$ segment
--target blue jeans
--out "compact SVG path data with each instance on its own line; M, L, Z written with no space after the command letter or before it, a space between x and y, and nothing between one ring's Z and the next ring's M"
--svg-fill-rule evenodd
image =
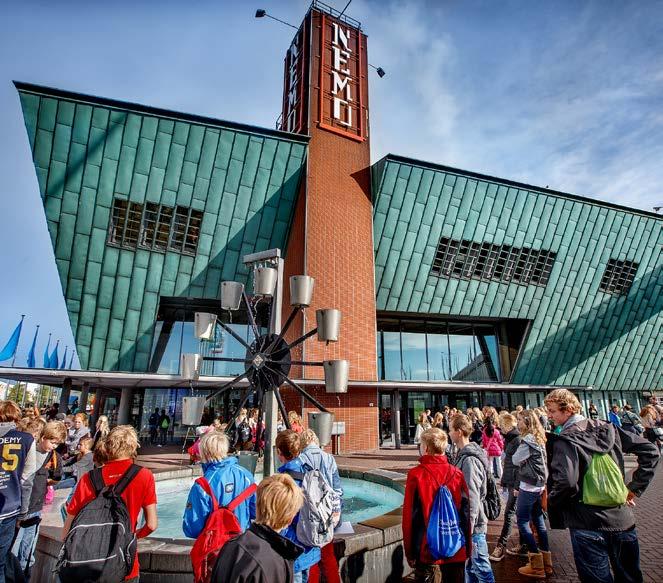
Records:
M516 512L518 528L523 541L528 547L529 552L537 554L540 550L533 535L530 525L530 520L537 531L541 550L549 551L548 537L541 505L541 493L537 493L520 490L517 497Z
M74 487L76 485L77 481L75 477L71 476L71 477L64 478L58 482L54 486L54 490L58 490L70 488Z
M293 579L293 583L307 583L309 578L309 569L305 569L305 570L298 572L294 573Z
M501 479L502 475L502 469L501 456L489 456L489 465L491 468L493 475L497 480Z
M0 523L0 583L5 583L5 567L7 559L13 540L17 516L12 516L14 517L3 519Z
M25 571L26 567L34 563L34 549L39 529L39 524L26 527L21 527L18 531L14 544L12 548L12 552L18 559L23 570ZM40 516L41 512L26 514L24 520Z
M491 566L485 533L478 534L476 533L472 535L472 552L466 563L465 580L466 583L495 583L495 581Z
M620 583L640 583L644 580L640 568L638 536L635 528L626 531L614 532L608 532L574 529L570 530L571 539L575 562L578 574L583 583L612 583L616 580ZM611 566L614 573L614 579L611 571Z

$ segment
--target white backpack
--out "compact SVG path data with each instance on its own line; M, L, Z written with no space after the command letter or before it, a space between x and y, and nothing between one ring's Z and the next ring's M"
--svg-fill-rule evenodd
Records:
M319 470L312 470L305 467L305 473L291 471L287 472L294 480L301 480L301 486L304 496L304 502L299 514L299 519L296 529L297 540L304 545L310 547L321 547L332 541L334 532L333 517L334 500L336 495L334 491L324 478Z

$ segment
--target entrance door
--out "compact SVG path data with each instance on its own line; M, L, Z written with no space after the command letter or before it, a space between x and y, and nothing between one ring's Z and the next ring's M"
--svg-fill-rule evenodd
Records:
M393 446L392 419L392 392L381 392L379 395L379 442L380 446Z
M448 403L451 408L455 408L460 412L465 413L468 408L472 407L479 406L478 396L477 392L472 391L470 392L456 392L448 394Z

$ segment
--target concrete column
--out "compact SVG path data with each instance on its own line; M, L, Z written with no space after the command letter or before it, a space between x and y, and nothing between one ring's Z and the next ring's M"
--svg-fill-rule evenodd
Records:
M71 391L72 386L72 382L71 378L65 378L63 382L62 388L60 396L60 401L59 412L66 413L68 407L68 403Z
M82 387L81 394L79 401L79 408L81 412L86 413L89 390L89 383L84 382Z
M130 420L131 409L132 401L132 394L133 392L131 388L123 388L121 391L121 395L118 412L118 416L117 421L118 425L122 425L129 424Z
M395 449L401 449L401 436L400 413L400 406L401 402L399 390L394 390L392 393L392 431L394 438Z

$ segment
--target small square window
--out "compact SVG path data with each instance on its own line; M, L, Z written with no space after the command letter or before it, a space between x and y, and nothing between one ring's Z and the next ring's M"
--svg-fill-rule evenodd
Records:
M621 261L616 259L610 259L602 277L599 288L601 291L615 295L627 295L635 278L639 264L628 260Z

